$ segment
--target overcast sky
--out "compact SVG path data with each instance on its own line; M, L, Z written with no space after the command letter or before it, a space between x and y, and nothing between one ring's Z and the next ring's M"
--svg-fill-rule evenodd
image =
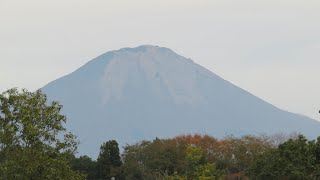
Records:
M320 114L317 113L320 108L320 0L314 0L53 0L0 0L0 92L12 87L23 87L34 90L43 86L49 82L73 71L91 59L105 52L125 47L133 47L145 44L157 45L167 47L205 67L233 83L263 99L283 109L293 112L304 114L320 121Z

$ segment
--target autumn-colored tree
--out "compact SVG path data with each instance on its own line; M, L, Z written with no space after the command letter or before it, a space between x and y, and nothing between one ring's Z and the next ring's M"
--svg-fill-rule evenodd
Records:
M205 158L209 163L213 163L216 162L217 155L219 154L218 145L219 147L219 141L215 138L208 135L204 135L196 134L192 135L188 134L190 135L181 135L174 138L173 139L178 142L181 143L185 143L185 144L194 146L199 147L201 148L205 156Z

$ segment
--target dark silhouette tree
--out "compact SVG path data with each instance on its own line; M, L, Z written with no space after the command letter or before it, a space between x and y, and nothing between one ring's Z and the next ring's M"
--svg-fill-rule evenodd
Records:
M118 145L117 141L113 140L110 140L110 141L103 143L100 148L100 152L97 161L98 180L99 179L109 179L113 177L117 179L121 179L121 167L122 163L121 159Z

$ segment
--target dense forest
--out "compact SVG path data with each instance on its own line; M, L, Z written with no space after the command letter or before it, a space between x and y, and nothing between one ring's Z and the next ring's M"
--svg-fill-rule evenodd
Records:
M297 135L278 145L274 144L280 140L283 140L284 136L278 135L270 137L262 136L245 136L238 138L230 136L220 140L207 135L194 135L184 135L169 139L156 139L152 141L143 141L136 144L125 146L122 155L120 156L117 142L113 140L107 142L102 145L100 151L99 158L95 162L85 155L78 158L73 157L72 161L72 168L87 175L87 179L109 179L114 176L117 179L170 179L176 180L185 179L198 179L205 180L226 179L230 180L251 179L277 179L281 180L290 179L316 179L320 177L320 139L317 141L309 141L302 135Z
M220 139L207 135L196 134L192 135L181 135L176 137L141 141L135 144L130 144L120 147L116 140L107 140L101 145L97 160L93 160L87 156L76 156L78 142L75 135L68 133L64 126L66 122L66 117L60 113L62 106L57 102L48 102L46 95L40 91L32 92L25 90L10 89L0 95L0 179L91 179L162 180L191 180L195 179L204 180L241 180L252 179L263 180L267 179L284 180L299 180L320 179L320 137L316 140L309 140L301 134L286 135L282 134L270 135L250 135L239 137L230 136ZM120 148L124 149L121 154Z

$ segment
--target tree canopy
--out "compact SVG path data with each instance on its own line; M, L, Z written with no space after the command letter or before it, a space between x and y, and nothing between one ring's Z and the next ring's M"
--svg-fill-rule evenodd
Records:
M117 141L113 140L110 140L110 141L103 143L100 148L100 152L97 161L98 180L99 179L109 179L113 177L117 179L121 179L121 171L120 167L122 164L118 145Z
M263 154L253 162L251 167L248 171L249 176L254 179L280 179L289 179L302 180L315 179L320 178L320 137L316 140L308 141L303 135L299 135L297 139L291 139L281 144L276 148L268 152Z
M11 89L0 94L0 179L81 179L85 177L81 174L72 170L68 158L70 154L75 154L77 147L77 142L74 135L66 132L66 130L63 126L66 122L66 117L60 113L62 105L55 101L49 103L46 96L39 90L35 92L30 92L24 89L20 91L16 89Z

